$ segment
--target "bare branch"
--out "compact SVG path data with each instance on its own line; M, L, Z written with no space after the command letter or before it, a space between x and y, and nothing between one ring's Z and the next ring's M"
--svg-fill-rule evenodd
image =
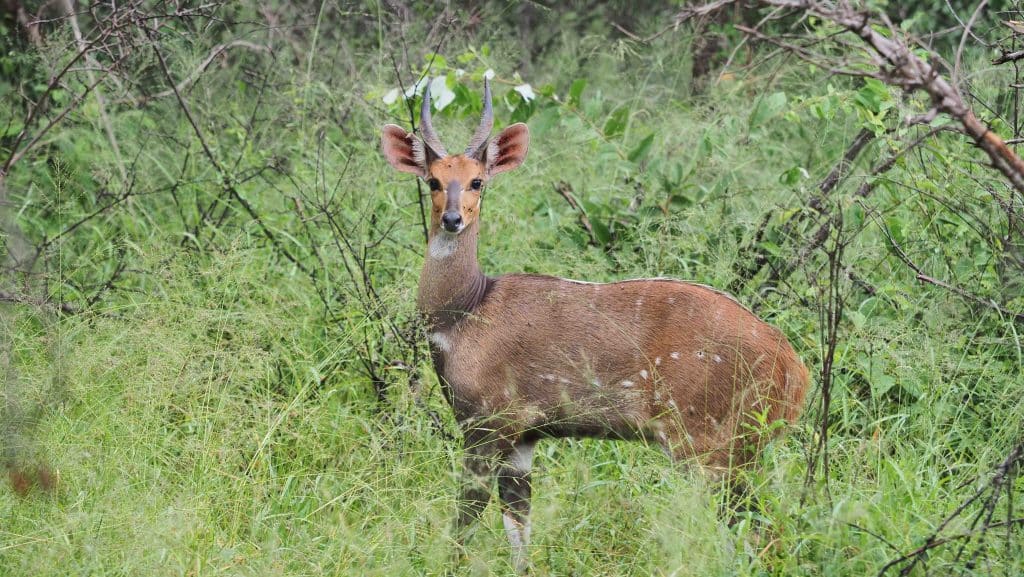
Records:
M916 275L917 280L943 288L964 298L1013 318L1019 322L1024 322L1024 313L1012 311L1007 309L991 299L987 299L954 285L927 275L917 264L912 261L895 240L886 226L879 222L880 226L887 238L897 257L909 267Z
M572 188L569 183L562 181L556 186L556 190L566 201L569 205L578 215L579 222L581 227L587 233L589 240L588 244L592 246L600 246L588 217L574 197Z
M268 46L251 42L244 40L235 40L218 45L212 48L206 58L191 72L182 80L173 87L151 95L145 96L138 100L143 103L153 100L173 95L177 92L184 92L189 86L197 81L202 74L217 57L228 50L235 47L240 47L257 52L272 53L272 49Z

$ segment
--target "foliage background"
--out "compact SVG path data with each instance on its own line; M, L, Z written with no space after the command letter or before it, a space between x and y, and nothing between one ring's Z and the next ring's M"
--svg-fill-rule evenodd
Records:
M2 289L4 404L0 409L0 452L13 484L0 489L0 573L14 575L438 574L449 560L458 434L439 392L412 307L424 245L418 184L386 167L378 152L380 126L417 120L402 95L422 76L438 77L435 125L453 150L468 138L479 112L481 77L494 71L497 125L527 121L533 138L528 162L489 187L483 221L481 263L488 273L525 271L602 281L642 276L679 277L729 289L786 333L814 373L826 365L829 325L836 329L827 411L816 386L803 420L762 458L748 512L729 528L716 517L718 495L651 447L602 441L545 441L537 452L532 562L538 575L857 575L873 573L936 536L971 535L934 548L913 573L1018 575L1024 569L1016 468L998 469L1021 438L1024 398L1022 379L1021 200L963 135L905 123L928 104L874 80L843 77L741 36L732 24L757 22L764 11L735 8L660 34L680 7L658 3L468 4L250 1L219 4L76 3L74 23L61 3L0 2L0 159L7 274ZM986 9L961 55L963 85L977 113L1005 139L1020 138L1017 61L995 67L989 60L1021 43L1002 21L1022 18L1010 4ZM871 2L952 63L973 4ZM507 552L499 516L491 509L470 548L465 574L508 574ZM873 137L827 196L820 187L854 141L865 132ZM828 25L795 19L775 24L777 32L827 37ZM982 304L918 279L901 254L929 275L976 295ZM827 241L788 270L822 222L834 217ZM27 470L40 486L21 495L16 480ZM843 309L831 326L824 314L839 298ZM894 153L891 169L875 170Z

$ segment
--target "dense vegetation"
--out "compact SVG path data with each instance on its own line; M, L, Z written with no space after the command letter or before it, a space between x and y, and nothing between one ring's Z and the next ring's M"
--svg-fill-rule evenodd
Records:
M732 527L719 521L719 495L651 446L601 441L543 441L537 452L532 560L537 575L865 575L924 546L910 574L1017 575L1024 571L1019 467L1024 415L1024 199L949 118L922 119L929 101L871 78L842 75L732 26L755 26L769 9L731 9L669 28L677 6L573 3L557 8L489 3L445 13L430 3L292 3L270 1L176 6L169 2L82 4L73 22L59 3L25 3L39 21L20 19L12 1L0 21L0 183L5 269L0 295L4 396L0 411L0 458L13 484L0 487L0 575L402 575L442 573L449 559L459 444L416 321L413 298L424 250L421 185L390 170L379 154L379 127L416 121L420 77L434 77L435 125L452 150L466 141L480 111L481 78L494 72L497 126L527 121L533 141L525 167L497 178L484 200L481 261L487 273L527 271L598 281L657 276L685 278L730 290L785 332L816 377L800 424L769 448L749 478L755 488ZM1022 137L1017 60L993 66L992 57L1021 48L1022 38L1002 22L1024 15L988 8L962 33L975 5L915 12L898 3L872 2L930 44L956 71L966 101L1004 140ZM805 42L839 69L856 45L830 43L838 30L819 20L789 17L763 29L793 44ZM464 574L508 574L506 539L492 505L470 547Z

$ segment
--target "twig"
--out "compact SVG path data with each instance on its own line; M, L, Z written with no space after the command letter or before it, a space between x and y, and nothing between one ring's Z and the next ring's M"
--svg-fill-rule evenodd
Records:
M900 576L908 575L929 550L954 540L971 539L974 535L986 533L991 528L1005 526L1012 530L1012 525L1024 523L1024 518L1014 518L1008 515L1005 521L990 523L991 514L980 530L975 530L976 522L969 532L946 538L938 537L952 521L957 518L972 504L976 502L987 492L992 492L981 513L992 511L1007 478L1012 476L1014 471L1024 459L1024 443L1018 443L1009 453L1007 457L995 468L995 472L987 484L963 502L950 514L945 518L920 547L885 564L878 573L878 577L882 577L889 569L909 561L910 563L900 570ZM958 560L966 543L957 554Z
M992 300L974 294L962 288L927 275L917 264L912 261L895 240L886 226L882 223L878 222L898 258L906 264L916 275L917 280L943 288L971 301L1011 317L1020 322L1024 322L1024 313L1017 312L1009 310Z
M454 19L448 18L439 40L434 47L431 57L422 75L414 82L413 87L417 86L428 77L437 56L451 28ZM421 179L417 178L416 182L418 203L420 211L420 220L424 241L429 240L429 231ZM412 99L405 98L411 130L415 133L417 129L414 104ZM393 69L403 97L406 91L399 68L393 52L389 52ZM404 32L402 38L404 47Z
M229 49L236 47L242 47L257 52L272 53L271 47L244 40L234 40L229 42L218 45L212 48L206 58L191 72L186 77L171 88L159 92L154 94L141 97L138 101L143 104L153 100L173 95L177 92L184 92L189 86L197 81L201 75L218 56Z
M34 298L23 295L19 295L4 291L0 291L0 302L31 305L39 307L53 307L67 314L74 314L80 311L79 307L73 304L66 302L57 302L47 299Z
M569 205L577 214L580 225L588 235L589 240L588 244L591 246L601 246L595 234L592 226L586 213L581 207L573 195L572 185L562 180L555 188L558 193L566 200Z
M147 32L151 35L152 48L156 56L162 72L168 84L172 86L175 96L183 113L189 122L208 160L220 176L223 190L236 200L257 224L265 236L278 251L308 277L315 282L315 272L311 271L300 261L277 239L275 234L269 229L249 202L244 199L233 184L230 176L213 153L192 114L188 105L178 90L162 53L159 48L159 44L155 36L155 30L147 28Z
M701 16L705 16L727 6L734 4L738 0L717 0L701 6L682 8L673 18L673 22L659 31L645 38L640 37L633 33L628 31L619 24L613 22L613 26L635 41L647 44L671 31L677 30L682 24L695 17Z
M833 225L834 214L829 214L803 247L798 252L796 257L781 266L773 268L763 284L770 287L801 266L826 240ZM948 129L947 125L934 127L898 151L892 154L872 170L870 177L853 194L853 198L866 198L873 192L880 182L877 177L894 167L899 159L937 133Z
M123 182L127 181L128 177L114 130L106 109L106 101L98 84L93 92L95 96L100 118L110 143L114 158ZM95 59L87 49L71 0L64 0L64 9L71 26L78 49L84 53L86 62L89 66L85 71L90 84L95 82L92 66L99 67Z
M962 53L969 35L973 36L972 29L974 23L978 16L987 4L988 0L981 0L978 4L968 21L964 26L964 30L954 59L954 67L952 77L952 85L957 88L959 87L960 69L962 62Z

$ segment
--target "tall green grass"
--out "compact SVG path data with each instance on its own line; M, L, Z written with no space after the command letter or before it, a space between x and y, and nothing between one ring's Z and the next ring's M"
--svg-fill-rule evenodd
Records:
M451 550L459 444L421 341L417 367L381 360L389 388L382 406L358 358L380 341L385 355L401 355L392 335L361 305L326 226L306 237L294 200L325 198L352 237L364 243L389 232L367 261L381 296L375 305L400 324L412 318L423 245L414 182L391 171L377 153L380 125L406 121L379 97L395 85L386 49L331 47L321 47L303 62L245 54L207 73L187 97L208 143L278 240L319 274L315 283L286 260L235 202L218 205L228 216L193 237L197 209L223 193L217 173L202 156L193 130L172 98L118 111L111 121L140 193L53 245L53 296L71 301L89 297L123 254L129 269L92 307L57 319L25 305L1 304L12 369L5 392L28 411L16 438L60 473L56 492L23 498L0 488L0 575L435 575L445 571ZM1019 436L1024 414L1019 325L921 283L892 255L878 217L926 264L980 285L993 282L969 234L922 189L977 206L986 197L974 181L998 182L973 164L970 145L951 137L935 141L888 174L892 182L860 205L841 195L851 237L846 262L878 290L872 296L850 286L836 363L829 479L805 485L807 454L817 441L817 389L803 420L767 450L752 477L751 511L730 528L717 515L721 498L696 472L670 463L656 447L604 441L542 441L536 459L532 562L537 575L865 575L915 547L986 480ZM863 124L854 101L863 86L784 60L696 88L689 77L689 37L680 31L649 46L562 34L522 78L536 87L550 84L563 101L575 79L587 80L576 111L561 107L535 134L526 167L497 179L484 198L481 262L487 273L527 271L598 281L670 275L725 288L736 280L734 265L768 211L774 228L804 204ZM70 116L40 154L9 176L25 231L34 241L53 236L124 189L95 107L87 104ZM787 334L813 373L820 365L817 301L823 277L819 255L775 290L760 294L752 282L737 295ZM458 33L445 48L449 61L466 54L465 68L492 67L498 74L498 122L508 123L515 107L516 32L510 27L494 29L484 55L481 37ZM501 522L492 505L467 550L466 575L511 574ZM574 213L554 189L567 181L595 219L621 223L610 247L590 247ZM1020 535L986 541L985 570L1001 576L1024 572ZM175 73L184 75L217 39L200 36L166 44ZM434 118L451 150L470 134L475 110L457 108ZM951 547L937 549L927 567L938 574L965 566ZM620 107L628 111L618 135L607 139L601 129ZM640 163L623 159L650 134L650 152ZM253 41L274 41L259 28L238 33ZM778 109L757 108L778 92L787 96ZM860 184L870 167L862 160L850 182ZM981 78L975 87L997 92L998 82ZM784 255L800 248L774 238ZM825 101L835 108L825 115L811 112ZM310 237L320 243L319 259L310 252ZM971 531L965 519L949 530Z

